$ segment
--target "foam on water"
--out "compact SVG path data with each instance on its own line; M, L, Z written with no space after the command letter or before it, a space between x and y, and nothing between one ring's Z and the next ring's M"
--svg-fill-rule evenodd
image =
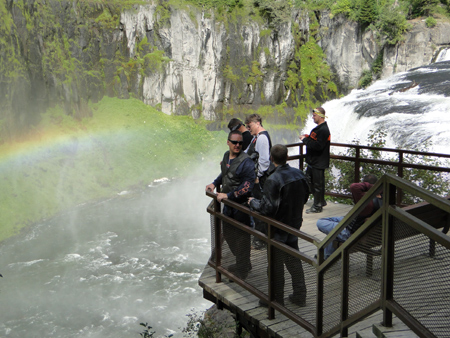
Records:
M148 322L159 336L174 333L174 337L182 337L181 328L186 325L187 315L192 309L205 310L210 304L203 299L197 280L209 256L209 217L203 210L209 201L204 195L203 189L198 189L204 199L198 203L185 203L187 210L180 210L181 203L168 203L175 195L172 190L183 196L192 195L192 184L166 182L143 193L130 193L126 199L121 196L102 203L81 206L77 209L41 223L25 234L3 244L0 248L0 264L3 276L0 301L11 306L1 309L0 336L21 337L31 332L39 337L131 337L142 331L139 322Z
M351 143L355 140L360 140L362 144L367 144L367 136L373 131L380 129L387 132L387 147L400 147L404 149L420 149L427 143L429 151L448 154L450 141L450 61L443 61L432 65L397 74L389 78L377 81L366 90L354 90L348 95L342 98L326 102L323 106L326 111L328 125L330 129L332 142L343 143ZM308 133L315 125L310 117L301 133Z

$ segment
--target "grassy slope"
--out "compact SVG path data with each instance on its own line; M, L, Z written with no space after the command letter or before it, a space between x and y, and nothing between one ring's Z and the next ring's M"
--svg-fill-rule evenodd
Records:
M203 124L188 117L168 116L134 99L126 100L105 97L101 102L93 105L93 118L76 121L70 117L64 115L61 109L52 109L44 115L41 123L28 135L27 140L14 144L3 144L0 148L0 241L17 233L25 226L81 203L109 197L133 186L144 187L155 179L163 177L178 177L189 173L199 162L213 154L219 159L224 149L226 136L224 132L208 132Z

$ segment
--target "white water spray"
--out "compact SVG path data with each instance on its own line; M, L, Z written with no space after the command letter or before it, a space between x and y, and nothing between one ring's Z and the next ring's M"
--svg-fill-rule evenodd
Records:
M371 131L381 129L387 132L387 147L400 147L404 149L417 149L427 145L428 151L448 154L450 141L450 61L443 61L429 66L417 68L376 82L366 90L353 90L347 97L326 102L323 106L326 111L327 119L331 134L332 142L345 143L352 143L357 138L361 144L367 144L367 137ZM315 125L310 117L302 133L308 133ZM443 60L450 58L450 51L442 51L439 57Z

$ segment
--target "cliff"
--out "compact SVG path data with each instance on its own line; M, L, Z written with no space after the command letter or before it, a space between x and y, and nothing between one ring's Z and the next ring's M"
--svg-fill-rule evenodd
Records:
M5 19L0 25L0 94L3 99L0 104L0 126L3 140L14 137L14 132L24 130L39 120L39 114L55 104L64 105L66 113L80 119L91 114L88 101L96 102L105 95L123 98L135 97L162 110L166 114L190 114L195 118L220 121L234 115L241 116L255 109L272 123L299 123L312 106L348 92L357 86L364 70L368 70L380 54L383 60L382 77L432 62L441 49L450 47L450 23L439 23L433 28L427 28L422 21L415 22L402 43L392 46L378 42L374 33L341 16L332 17L328 12L293 11L290 21L272 27L256 13L218 13L186 5L170 5L166 2L150 2L142 6L128 2L79 1L7 0L0 3L0 12Z

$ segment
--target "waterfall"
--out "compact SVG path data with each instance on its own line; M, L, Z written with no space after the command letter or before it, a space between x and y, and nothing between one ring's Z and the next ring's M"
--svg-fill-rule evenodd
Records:
M446 49L441 50L436 59L436 62L449 61L450 61L450 48L446 48Z
M449 154L450 133L450 52L447 48L439 54L438 59L443 61L412 69L406 72L398 73L388 78L377 81L366 89L353 90L350 94L342 98L326 102L323 106L326 111L328 125L330 129L332 142L345 143L350 143L357 139L363 144L367 144L367 135L373 130L381 129L387 133L387 146L408 149L422 149L427 146L428 151ZM314 126L313 120L309 117L305 127L301 133L308 133Z

